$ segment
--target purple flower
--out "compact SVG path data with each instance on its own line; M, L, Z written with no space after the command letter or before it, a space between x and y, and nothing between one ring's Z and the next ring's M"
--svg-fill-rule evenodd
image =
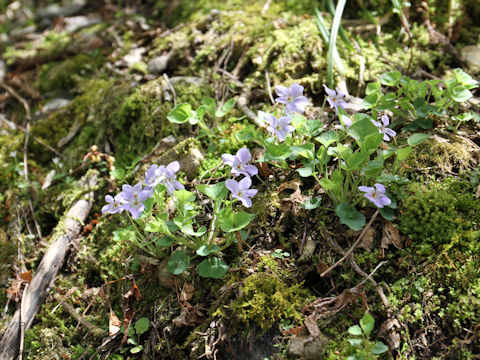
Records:
M121 193L115 196L115 198L114 199L111 195L107 195L106 194L105 199L108 204L103 206L101 210L103 214L104 213L108 213L113 214L120 212L119 213L123 212L124 208L123 203L123 198Z
M359 186L358 188L360 191L365 192L364 197L366 198L375 204L378 208L382 208L391 204L391 200L385 195L386 188L381 184L376 182L375 187Z
M291 120L291 116L283 116L277 119L276 117L268 113L260 112L259 115L269 126L267 126L267 130L272 133L277 137L280 142L284 141L287 133L293 132L296 129L290 124Z
M228 179L225 183L227 188L232 192L232 197L240 200L245 207L252 207L252 202L250 197L252 197L257 193L258 189L249 189L252 183L251 178L247 176L238 182L232 179Z
M146 187L146 190L150 190L153 194L154 187L159 183L159 179L156 173L158 168L158 165L154 164L150 166L145 175L144 183Z
M387 115L383 115L381 118L383 124L380 123L374 120L372 120L373 124L377 127L379 128L379 132L384 134L383 139L385 141L389 141L391 136L392 137L396 136L396 132L388 127L389 123L390 125L389 118Z
M151 196L151 191L146 189L142 191L142 183L138 183L134 186L128 185L123 185L121 194L124 201L124 209L130 212L134 219L138 219L138 218L143 211L145 207L143 203Z
M252 158L251 154L248 148L242 148L237 151L236 155L224 154L221 156L224 163L232 167L231 173L237 176L241 175L250 176L256 175L258 173L258 169L253 165L246 165Z
M302 114L305 110L305 106L309 105L309 101L307 97L303 95L304 87L293 82L289 89L283 86L276 86L275 91L279 97L274 100L279 103L286 104L286 113L289 114L298 113Z
M184 186L180 182L176 180L176 173L180 169L180 165L178 161L173 161L166 166L162 165L156 170L156 175L158 178L158 183L162 183L167 187L167 191L171 194L173 194L173 191L178 190L184 189Z
M340 125L336 125L335 127L336 129L340 129L346 131L351 127L352 123L353 123L351 118L345 115L341 115L340 118Z
M325 90L328 96L327 99L331 109L335 108L335 112L337 115L338 111L338 107L344 109L348 107L347 103L343 100L341 99L346 95L340 91L338 87L336 87L336 91L333 90L328 88L324 83L323 85Z

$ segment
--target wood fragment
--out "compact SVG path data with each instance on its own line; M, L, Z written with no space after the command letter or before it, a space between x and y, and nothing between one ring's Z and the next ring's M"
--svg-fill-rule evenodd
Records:
M52 243L46 252L37 270L35 275L23 297L24 305L24 309L21 321L25 323L25 331L31 326L36 315L52 287L63 262L68 249L71 243L81 230L82 224L86 219L93 205L94 194L92 190L86 194L83 198L76 201L69 210L60 223L62 231L57 231ZM0 360L9 360L14 359L17 355L19 350L20 318L20 311L17 309L3 337L0 342ZM94 171L90 171L80 180L79 185L92 189L97 183L98 172Z

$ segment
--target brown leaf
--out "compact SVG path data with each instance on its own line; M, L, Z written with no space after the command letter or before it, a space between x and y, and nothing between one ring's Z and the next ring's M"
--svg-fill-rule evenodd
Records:
M195 289L191 284L185 283L182 289L180 296L180 300L183 301L189 301L193 298L195 291Z
M122 324L118 317L116 315L113 311L114 310L110 310L109 329L109 336L111 336L117 334L120 330L120 328Z
M305 327L306 327L311 337L315 338L316 337L320 335L320 331L318 325L318 318L316 313L313 313L305 318L304 323Z
M21 273L17 276L19 279L25 282L30 283L30 282L32 279L33 278L31 270L29 270L29 271Z
M395 226L395 225L390 222L386 222L384 226L382 231L382 235L381 248L385 248L384 249L388 248L389 244L393 244L396 248L401 249L402 249L402 240L398 230Z
M358 246L366 250L370 250L372 246L372 243L376 234L376 229L374 226L370 226L372 227L367 228L363 237L362 240Z
M297 178L283 183L278 187L277 192L278 194L287 189L293 190L296 191L300 191L300 186L304 185L303 184L301 180L302 179Z

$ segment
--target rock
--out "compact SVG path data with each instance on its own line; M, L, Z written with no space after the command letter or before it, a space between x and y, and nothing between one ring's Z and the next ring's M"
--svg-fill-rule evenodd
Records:
M139 170L138 176L142 177L145 173L151 164L151 163L156 164L166 165L176 160L180 162L180 171L186 173L188 180L193 180L197 174L198 169L201 163L204 159L203 152L200 142L194 138L188 138L177 144L177 145L165 152L163 144L158 144L152 152L147 157L144 165ZM166 138L166 141L173 143L172 138Z
M167 69L169 58L170 60L170 54L166 54L164 55L158 56L151 59L147 64L147 68L150 73L159 74L163 73Z
M87 4L87 0L74 0L70 1L64 5L52 4L44 8L37 9L37 16L40 18L53 18L61 16L69 16L73 15L77 13Z
M72 17L66 18L64 19L65 23L65 30L70 33L74 32L83 28L89 27L95 25L96 25L102 22L102 18L98 16L94 17L80 16L74 16L76 17Z
M123 60L126 66L130 67L134 64L142 61L142 57L143 53L147 50L143 47L138 47L140 48L135 48L129 51L129 53L124 56Z
M320 334L320 336L311 341L308 341L310 337L301 335L292 337L289 342L287 346L287 350L289 355L293 356L307 360L322 360L324 357L323 348L330 340L326 335Z
M46 103L42 108L43 113L49 113L57 110L61 108L65 107L71 103L71 101L66 99L60 98L54 98Z
M480 45L469 45L471 46L466 46L461 49L461 52L462 58L466 63L471 70L476 71L480 71Z

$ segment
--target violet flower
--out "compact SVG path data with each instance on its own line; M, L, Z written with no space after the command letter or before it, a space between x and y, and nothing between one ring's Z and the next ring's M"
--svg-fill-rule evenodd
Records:
M340 129L346 131L351 127L353 123L351 118L347 116L342 114L340 117L340 125L336 125L335 127L336 129Z
M221 156L224 163L232 167L231 172L233 174L236 176L242 175L249 176L253 176L258 173L258 169L253 165L246 165L251 160L252 156L248 148L242 148L237 151L236 155L224 154Z
M156 186L159 182L160 179L158 177L156 173L158 168L158 164L154 164L150 166L145 175L144 183L146 187L145 189L151 191L153 194L153 191Z
M176 173L180 169L180 165L178 161L173 161L166 166L162 165L156 170L156 175L158 178L158 183L162 183L167 187L167 191L171 194L173 194L173 191L178 190L184 189L184 186L180 182L176 180Z
M386 189L385 188L382 184L376 182L375 187L359 186L358 189L363 192L365 192L364 197L366 198L375 204L378 208L382 208L391 204L391 199L388 198L385 194Z
M337 115L338 111L338 107L344 109L348 107L348 104L341 98L344 98L345 94L344 93L340 91L338 87L336 87L336 91L328 88L324 83L323 85L325 90L328 96L327 99L331 109L335 108L335 112Z
M107 213L113 214L118 213L122 213L125 209L124 207L122 194L120 193L113 197L111 195L107 195L105 196L105 200L108 204L103 206L101 210L102 214Z
M304 87L293 82L289 88L282 86L276 86L275 91L279 97L274 100L279 103L286 104L286 113L289 114L298 113L302 114L305 110L305 107L310 103L307 97L303 95Z
M373 124L377 127L379 128L379 132L384 134L383 139L385 141L389 141L391 136L392 137L396 136L396 132L388 127L389 123L390 125L389 118L386 114L381 117L382 125L381 123L374 120L372 120Z
M283 116L277 119L274 115L268 113L260 112L259 116L263 118L263 120L270 126L267 126L267 130L272 133L277 137L280 142L284 141L287 133L293 132L296 129L290 124L291 120L291 116Z
M232 192L232 197L240 200L245 207L252 207L252 202L250 198L254 196L258 191L257 189L249 189L252 183L251 178L247 176L238 182L232 179L228 179L225 183L227 188Z
M146 189L142 190L142 183L138 183L134 186L128 185L123 185L121 194L124 201L124 205L125 210L129 211L134 219L138 219L138 218L145 208L144 203L151 195L150 191Z

